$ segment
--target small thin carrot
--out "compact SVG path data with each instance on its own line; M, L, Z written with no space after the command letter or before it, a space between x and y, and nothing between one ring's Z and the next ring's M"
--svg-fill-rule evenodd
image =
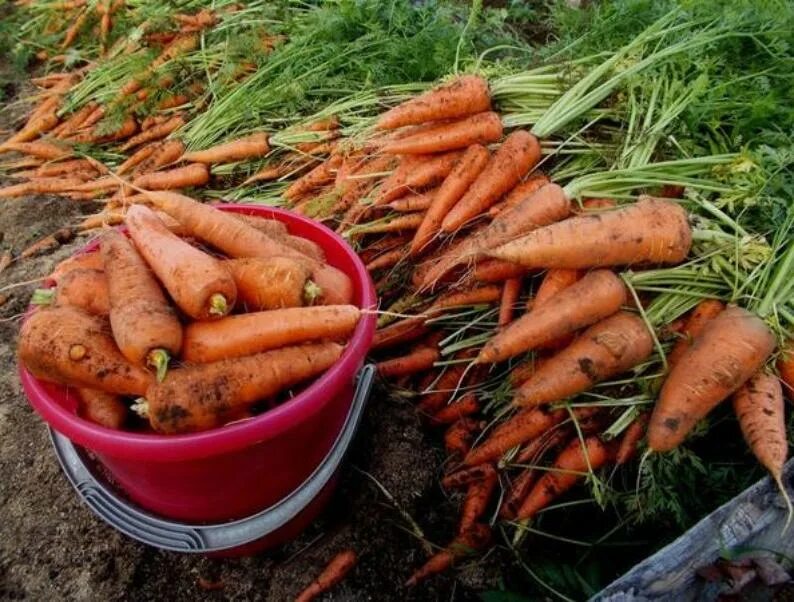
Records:
M74 229L70 227L64 227L58 229L53 233L38 240L26 248L18 255L17 259L24 259L54 250L62 245L72 241L76 233Z
M175 168L170 170L150 173L137 176L133 181L133 186L150 190L169 190L192 187L197 187L202 186L209 182L210 174L205 164L201 163L192 163L183 167Z
M182 157L184 161L211 164L226 163L265 156L270 150L268 133L259 132L238 139L203 150L187 152Z
M528 378L532 376L538 367L548 359L546 358L533 355L533 357L512 369L509 376L509 381L514 388L517 388L525 382Z
M418 411L429 416L432 416L450 406L447 405L461 385L461 381L466 371L467 363L462 362L447 367L434 383L432 391L422 395L417 406ZM466 359L471 360L475 353L471 350L464 350L455 354L455 360L461 360Z
M522 286L522 280L520 277L506 280L503 286L502 295L498 319L498 326L503 328L509 325L513 320L514 311L520 295Z
M177 161L184 154L184 144L181 140L171 139L163 142L147 161L140 166L140 172L151 171L156 171Z
M310 602L320 595L328 591L343 580L347 574L356 565L357 559L356 553L352 550L345 550L337 554L329 563L315 580L295 598L295 602Z
M794 400L794 341L790 340L783 346L780 356L776 365L781 380L786 390L786 395L790 400Z
M366 264L367 271L374 272L378 270L391 268L398 264L406 255L405 249L395 249L386 253L385 253L374 259Z
M448 490L464 488L475 482L497 475L495 468L490 464L478 464L480 465L461 469L445 476L441 482L443 488Z
M423 212L429 209L432 203L436 189L420 193L409 194L389 203L387 206L394 211L403 212Z
M491 529L487 525L476 523L464 533L457 536L449 546L432 557L407 580L406 586L411 587L432 575L440 573L450 568L457 560L471 555L477 551L486 548L491 538Z
M50 142L40 141L35 141L31 142L9 142L2 145L5 150L9 150L51 161L55 161L66 158L72 155L71 150Z
M10 252L4 252L0 257L0 274L11 264L13 260L12 256Z
M336 173L336 169L341 165L342 159L342 155L333 155L328 159L321 163L316 167L296 180L284 191L283 196L288 199L294 200L300 197L306 193L317 188L321 187L334 181Z
M81 128L85 123L88 118L96 109L98 105L93 102L89 102L72 114L69 118L62 122L62 124L57 132L54 132L55 137L59 139L64 139L69 137Z
M458 528L458 534L462 535L474 528L475 524L484 514L496 488L499 481L497 473L495 471L485 476L482 480L470 484L462 507L460 520Z
M480 410L480 403L473 392L469 392L459 399L443 408L431 417L432 424L451 424L463 417L474 415Z
M424 218L424 213L410 213L406 214L397 214L394 216L381 219L371 223L354 227L356 234L371 234L397 232L408 230L414 230L418 228Z
M69 48L73 43L79 34L85 23L89 15L89 10L85 7L78 15L67 30L63 40L59 47L62 50Z
M650 412L641 412L627 428L620 441L619 447L616 456L616 464L620 466L626 463L636 455L637 449L640 441L645 434L650 417Z
M185 122L182 116L176 115L159 125L143 131L127 140L119 149L125 151L145 143L157 140L164 138L179 128L183 126Z
M725 304L716 299L705 299L699 303L691 312L686 321L681 337L677 341L670 352L667 356L668 369L672 369L692 346L693 342L702 332L706 325L725 309Z
M549 178L541 173L533 173L528 176L526 180L518 184L509 192L505 195L504 199L490 208L488 212L491 217L495 217L501 213L516 206L517 205L524 202L532 195L541 188L550 183Z
M436 186L442 183L454 169L463 155L462 151L452 151L435 155L406 156L401 158L399 165L381 185L380 190L374 202L375 205L384 205L411 192Z
M522 277L523 275L527 274L528 270L522 266L517 264L498 260L487 259L476 263L472 274L475 281L481 283L502 283L510 279Z
M153 143L143 146L130 156L116 168L116 174L120 176L130 171L142 162L149 158L152 154L158 150L158 145Z
M481 423L469 417L465 417L460 419L447 429L444 435L444 444L447 454L452 457L462 458L466 456L470 451L472 443L476 434L484 427L484 423Z
M127 419L128 413L127 407L117 395L98 390L87 388L78 388L79 397L78 410L79 416L106 428L121 430Z
M440 354L437 346L431 346L421 345L406 355L396 358L379 362L376 365L377 370L380 375L385 378L389 378L413 374L432 368L433 364L440 359Z
M423 318L406 318L376 331L372 345L373 350L381 349L416 340L428 332L428 329Z
M379 155L365 162L349 173L338 183L339 199L337 210L342 211L351 207L371 191L376 185L382 173L389 170L393 164L395 158L385 155Z
M97 171L96 165L85 159L72 159L74 160L60 161L51 163L47 163L35 169L31 176L34 175L37 177L47 177L60 176L78 172Z
M501 118L496 112L484 112L453 121L443 122L428 128L423 128L420 132L393 140L387 142L381 146L381 152L391 154L430 154L462 149L475 144L486 144L498 141L502 137L503 129Z

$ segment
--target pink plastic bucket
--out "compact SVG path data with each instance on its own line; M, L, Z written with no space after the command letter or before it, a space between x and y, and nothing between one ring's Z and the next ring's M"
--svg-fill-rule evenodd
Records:
M20 366L20 378L30 403L50 426L76 444L90 450L118 488L142 508L168 518L196 522L214 522L237 519L256 513L285 497L303 482L325 457L338 435L350 408L354 390L354 380L370 347L375 327L375 316L371 314L362 317L339 361L291 400L250 420L201 433L171 436L132 433L107 429L82 419L76 415L76 401L67 388L38 381ZM222 210L274 218L286 224L290 233L314 241L324 250L328 263L345 272L354 284L354 303L363 308L374 308L377 302L374 288L363 263L343 239L324 226L306 218L275 208L246 205L221 205ZM88 245L86 252L94 251L97 245Z

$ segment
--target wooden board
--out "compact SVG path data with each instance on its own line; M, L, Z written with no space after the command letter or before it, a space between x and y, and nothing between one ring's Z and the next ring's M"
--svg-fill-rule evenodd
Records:
M695 574L697 568L710 564L719 558L722 550L738 547L766 549L794 557L794 525L783 535L787 514L783 498L770 478L765 478L713 512L673 542L631 569L592 598L590 602L642 602L668 600L683 602L698 600L704 584ZM794 498L794 458L785 466L784 481L790 497Z

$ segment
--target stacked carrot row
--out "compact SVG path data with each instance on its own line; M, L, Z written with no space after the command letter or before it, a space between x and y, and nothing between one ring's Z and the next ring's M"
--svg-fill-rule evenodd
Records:
M33 300L41 306L23 323L19 344L19 360L35 377L78 389L81 416L112 429L131 425L127 397L138 398L132 407L156 433L169 434L200 431L250 417L258 410L279 402L289 390L319 375L338 360L362 313L352 304L352 284L346 275L326 262L321 249L313 242L290 235L282 222L264 218L231 214L174 193L151 193L148 198L161 214L144 205L133 205L124 218L129 237L114 229L101 234L99 249L62 262L51 276L55 289L38 291ZM223 259L177 235L174 230L214 249ZM170 359L179 360L175 367L169 367Z

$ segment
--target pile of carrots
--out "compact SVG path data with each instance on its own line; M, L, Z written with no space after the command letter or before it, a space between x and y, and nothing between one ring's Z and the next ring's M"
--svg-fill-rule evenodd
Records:
M126 233L109 228L100 235L97 249L73 257L61 263L49 278L55 287L37 291L33 298L38 307L23 323L18 352L20 363L37 378L75 388L79 394L79 414L107 428L136 428L132 414L147 418L146 428L162 435L203 431L248 418L283 400L292 389L317 377L338 360L363 311L354 305L352 285L346 274L326 263L322 249L312 241L291 235L283 223L269 218L228 213L175 193L147 193L148 204L133 205L125 216Z

